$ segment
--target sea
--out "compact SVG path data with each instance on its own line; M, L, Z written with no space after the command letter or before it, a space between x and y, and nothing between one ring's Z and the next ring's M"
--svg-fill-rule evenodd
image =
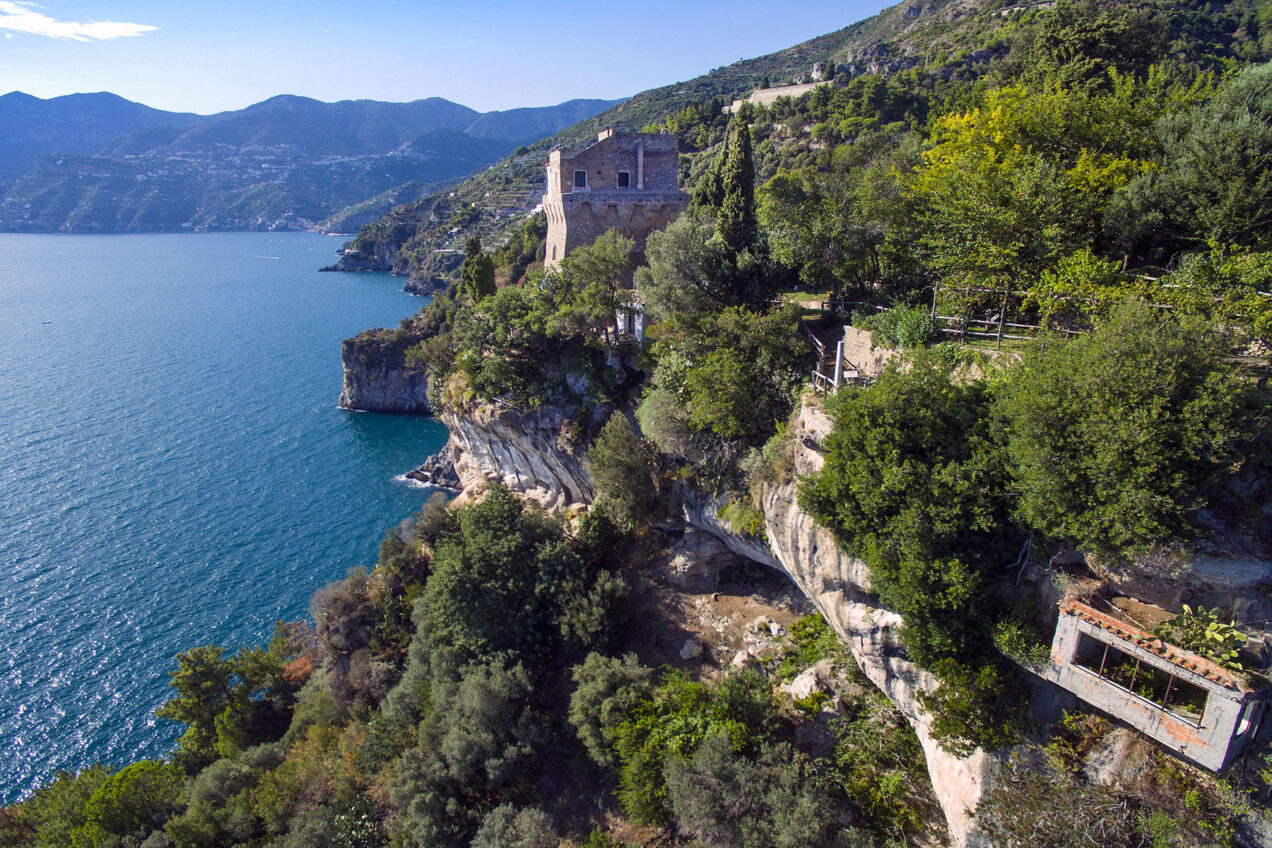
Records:
M387 273L318 273L335 258L341 239L311 234L187 234L118 236L0 235L0 803L12 803L64 771L101 763L115 766L170 753L181 727L153 715L167 697L176 653L205 643L234 648L266 642L276 621L305 617L312 592L356 567L373 565L384 531L411 515L432 493L401 476L445 444L445 428L429 418L358 413L338 409L341 340L369 327L392 326L424 306Z

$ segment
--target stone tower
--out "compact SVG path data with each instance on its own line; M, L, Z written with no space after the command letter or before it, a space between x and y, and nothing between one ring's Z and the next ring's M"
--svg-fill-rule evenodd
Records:
M646 238L650 232L668 226L687 206L689 197L678 188L679 141L673 134L623 133L608 129L599 133L596 143L572 153L559 148L550 151L544 207L548 225L545 262L548 269L556 267L569 251L590 243L611 228L636 241L635 265L643 264Z

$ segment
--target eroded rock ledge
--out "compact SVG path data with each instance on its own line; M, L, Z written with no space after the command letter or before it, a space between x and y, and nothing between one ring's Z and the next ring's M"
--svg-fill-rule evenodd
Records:
M768 544L736 535L716 517L716 503L685 501L685 521L723 539L735 553L783 571L825 617L850 649L865 674L907 717L922 744L934 792L944 811L951 838L956 845L977 846L984 844L974 829L972 817L996 760L979 749L968 757L959 757L942 750L931 737L930 722L917 700L920 692L936 689L936 678L908 660L900 638L901 616L882 607L870 592L870 571L862 561L843 555L830 532L820 527L798 506L795 481L765 487L762 498ZM819 449L832 424L815 398L807 397L796 420L794 452L796 475L804 475L820 469L824 461Z
M604 410L597 409L584 421L579 420L577 411L549 404L536 410L525 410L499 403L482 403L459 413L444 407L437 416L448 428L450 436L446 450L459 482L459 487L466 495L482 490L491 482L499 482L548 508L564 509L576 504L588 504L595 496L595 489L575 447L574 434L584 427L596 424L595 417L604 415Z

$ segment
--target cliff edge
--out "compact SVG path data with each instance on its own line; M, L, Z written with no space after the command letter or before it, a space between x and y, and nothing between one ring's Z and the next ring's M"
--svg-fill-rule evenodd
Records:
M338 404L340 408L359 411L422 415L431 412L429 400L430 381L427 369L411 367L406 362L405 353L410 341L401 331L379 329L365 332L342 343L341 354L343 374L342 389Z

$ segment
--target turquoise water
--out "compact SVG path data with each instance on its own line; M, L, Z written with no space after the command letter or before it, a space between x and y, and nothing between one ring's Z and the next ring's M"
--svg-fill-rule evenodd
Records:
M396 479L444 444L445 429L433 420L338 411L340 340L370 326L391 326L423 305L386 274L317 274L339 246L337 239L305 234L74 236L0 235L0 800L8 802L48 780L55 771L162 755L171 748L179 728L152 715L165 698L174 653L199 644L250 645L267 637L275 620L303 617L312 591L356 566L372 564L383 530L416 510L429 493Z

